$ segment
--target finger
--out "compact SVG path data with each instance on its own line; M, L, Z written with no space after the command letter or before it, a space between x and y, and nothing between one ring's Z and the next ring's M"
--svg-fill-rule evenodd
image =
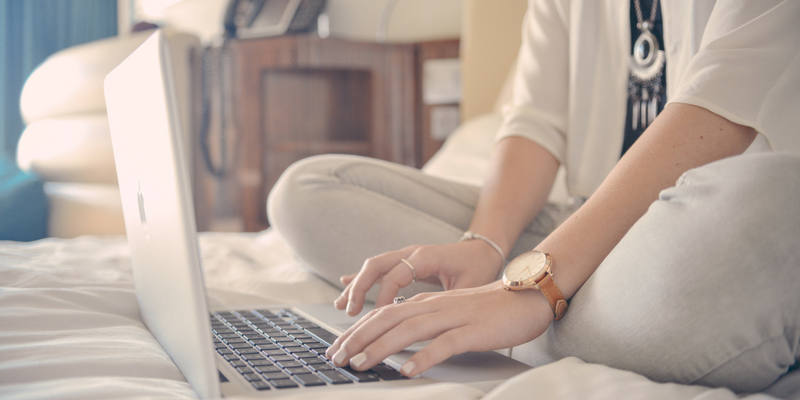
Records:
M341 276L340 278L340 282L344 285L346 286L350 284L357 274L358 273L353 273L355 274L350 274Z
M330 359L334 353L337 351L341 343L355 330L375 315L380 307L376 307L360 319L348 329L339 336L331 345L326 352L326 354ZM430 297L428 293L422 293L416 295L410 299L405 301L408 302L414 301L417 299L421 299ZM434 295L437 293L431 293Z
M347 300L347 314L351 316L355 316L362 310L365 299L366 292L385 274L394 268L401 258L407 257L414 250L413 246L396 251L390 252L368 259L360 271L353 280L350 285Z
M337 306L338 309L344 309L346 304L345 300L349 297L349 293L350 287L353 281L357 275L357 272L352 274L344 275L340 277L340 281L345 287L342 292L339 296L334 302Z
M328 359L332 359L334 354L338 351L341 345L347 338L351 333L364 323L371 318L377 313L378 309L373 309L340 335L331 345L326 351L326 356Z
M334 301L334 307L340 310L344 310L347 304L347 300L349 297L349 293L352 282L354 278L357 274L350 274L352 275L347 275L340 277L340 282L346 285L344 289L340 295Z
M419 341L432 339L448 331L458 328L466 323L456 318L444 318L440 313L434 312L412 317L401 322L391 329L378 337L350 359L350 366L358 370L365 370L372 367L388 357ZM362 343L355 342L361 338L353 334L344 344L349 353L357 352ZM368 332L363 334L366 340L371 339ZM370 325L365 325L361 331L368 329Z
M470 350L470 342L476 338L470 337L470 334L474 335L467 326L461 326L447 331L443 333L409 359L401 368L401 373L409 377L417 376L454 355L463 353Z
M408 266L401 262L392 269L381 279L379 292L376 300L375 307L379 308L392 303L394 298L397 296L400 288L410 285L413 281L413 276Z
M371 311L341 335L325 353L337 365L346 365L349 358L362 351L365 346L371 343L384 333L403 321L407 319L421 314L425 314L433 311L429 304L409 302L382 308L377 308Z

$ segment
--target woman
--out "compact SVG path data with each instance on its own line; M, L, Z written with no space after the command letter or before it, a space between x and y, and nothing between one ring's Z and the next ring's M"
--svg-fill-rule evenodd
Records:
M354 316L368 299L376 300L376 309L340 337L327 353L334 363L364 370L416 341L434 339L401 367L404 375L415 376L456 353L515 347L514 357L536 366L568 355L640 373L656 380L730 387L739 391L761 391L788 371L800 355L800 299L796 288L800 278L800 218L796 206L800 188L800 107L799 2L730 0L638 2L582 0L530 0L511 105L505 112L484 187L476 188L435 179L414 170L377 161L344 156L319 157L300 162L287 171L270 195L269 218L306 264L331 283L340 275L344 291L334 304ZM507 260L533 248L552 259L553 297L539 290L504 291L509 282L497 281ZM545 201L560 163L566 166L570 193L587 201L565 220ZM741 155L759 135L768 140L773 152ZM389 306L395 297L433 289L420 283L439 284L445 292L427 292ZM666 95L670 103L654 118ZM660 41L665 54L653 51Z

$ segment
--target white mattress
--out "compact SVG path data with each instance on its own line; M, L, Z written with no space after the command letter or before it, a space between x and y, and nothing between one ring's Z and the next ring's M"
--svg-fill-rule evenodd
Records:
M101 237L86 236L74 239L48 239L31 243L0 242L0 398L33 399L196 398L174 364L142 323L135 298L127 244L124 237ZM258 234L201 234L200 240L211 306L250 306L278 304L282 302L330 302L338 295L337 291L302 268L294 261L287 246L275 232L266 231ZM443 384L386 392L374 389L361 389L345 392L336 398L431 399L493 399L530 398L535 393L546 399L636 398L665 399L733 399L738 397L726 390L669 384L655 384L638 375L580 361L572 358L532 370L513 379L488 393L463 385Z

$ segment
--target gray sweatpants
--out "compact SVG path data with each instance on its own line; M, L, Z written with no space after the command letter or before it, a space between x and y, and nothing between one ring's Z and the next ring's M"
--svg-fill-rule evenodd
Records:
M514 357L535 366L568 356L640 373L656 381L723 386L742 392L760 391L777 381L800 356L800 157L773 153L761 153L724 159L686 172L673 187L665 190L570 301L570 310L538 339L514 349ZM322 278L341 289L338 276L359 271L365 258L413 244L451 243L457 240L470 223L480 188L428 176L415 169L360 156L317 156L298 162L285 172L269 196L268 211L271 224L291 246L300 260ZM517 241L509 259L534 247L575 210L569 207L547 205ZM441 288L419 282L400 292L404 295Z

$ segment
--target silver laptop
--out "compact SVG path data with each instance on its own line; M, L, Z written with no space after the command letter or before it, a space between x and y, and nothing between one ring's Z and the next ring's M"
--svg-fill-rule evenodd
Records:
M487 390L510 377L527 370L528 366L494 352L465 354L453 357L419 377L407 379L396 370L414 351L413 347L389 358L371 370L363 372L333 366L323 354L334 338L356 321L330 304L313 304L279 309L258 307L236 310L209 310L198 249L188 167L184 160L183 138L168 44L163 33L157 31L105 79L105 93L127 234L130 247L136 293L143 320L201 398L214 398L222 395L287 396L303 391L325 392L360 387L396 387L445 381L467 383Z

